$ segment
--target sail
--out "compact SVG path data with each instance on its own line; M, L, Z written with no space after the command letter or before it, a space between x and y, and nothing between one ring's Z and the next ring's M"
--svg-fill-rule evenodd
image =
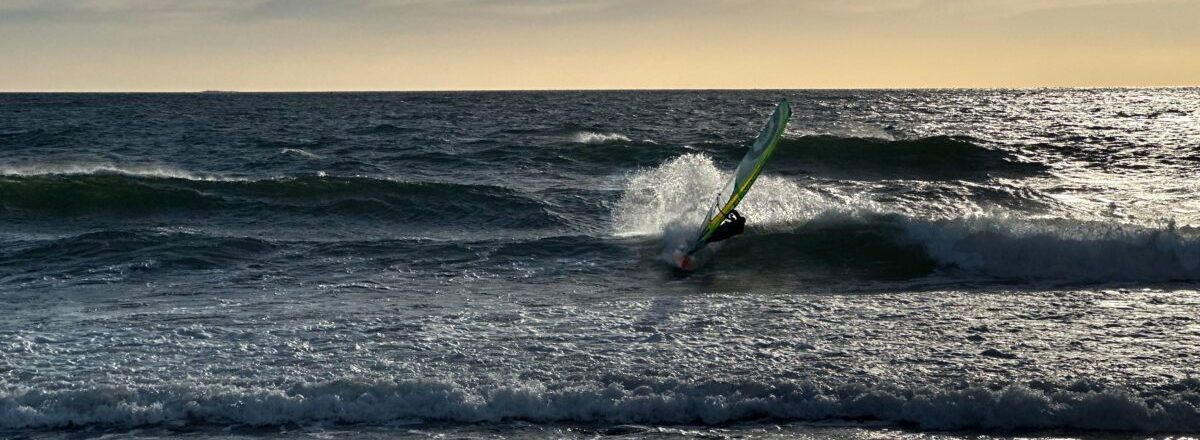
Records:
M718 195L703 224L703 229L697 241L687 253L692 254L700 250L707 244L707 240L727 216L745 196L780 141L791 115L791 110L786 98L777 105L767 124L758 136L749 151L740 162L731 179Z

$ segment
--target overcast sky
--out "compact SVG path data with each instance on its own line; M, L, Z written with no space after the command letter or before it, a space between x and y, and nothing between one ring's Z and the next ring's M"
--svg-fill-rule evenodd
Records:
M564 89L621 88L837 88L1105 86L1200 86L1200 0L426 0L0 0L0 89L7 91L361 90Z

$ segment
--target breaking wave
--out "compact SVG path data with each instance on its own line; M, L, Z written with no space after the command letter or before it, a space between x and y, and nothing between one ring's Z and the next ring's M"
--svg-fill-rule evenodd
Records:
M22 177L101 174L118 174L132 176L147 177L170 178L192 180L231 181L240 179L216 175L202 175L163 165L119 165L111 163L64 163L60 164L35 164L23 166L0 166L0 176L15 177Z
M1061 280L1076 282L1134 281L1166 282L1200 280L1200 230L1166 223L1129 224L1106 220L1034 217L997 208L983 213L967 211L957 215L945 216L937 207L919 206L904 210L863 199L814 191L796 180L763 176L756 185L754 193L738 207L751 221L746 234L724 244L722 267L769 267L781 271L802 271L817 266L840 266L869 278L912 278L930 275L936 271L974 278ZM695 226L701 224L710 199L729 176L704 155L692 154L670 160L656 168L643 170L628 177L625 191L613 210L613 234L625 237L660 237L666 243L662 258L669 263L671 250L694 238ZM1023 192L1000 193L994 197L1026 197ZM967 204L971 200L949 200L949 204Z
M511 384L464 385L439 380L343 380L299 384L284 388L210 385L116 386L59 391L20 389L0 391L0 427L4 429L221 425L279 426L324 423L385 424L400 422L436 422L465 423L523 421L542 423L619 423L716 425L763 419L811 422L847 420L874 421L937 430L966 429L1003 430L1026 429L1077 429L1152 432L1200 430L1200 383L1187 379L1171 389L1140 394L1118 389L1089 389L1083 386L1035 387L1013 385L997 388L974 386L950 389L933 387L913 388L778 381L695 381L630 378L616 380L555 383L528 381Z
M321 156L303 149L299 148L283 148L280 152L280 154L297 154L306 157L320 160Z
M575 142L587 144L596 144L614 141L631 142L630 138L624 135L615 133L578 132L575 136Z
M977 217L945 222L907 221L905 237L919 243L928 254L942 265L973 273L996 277L1030 279L1061 279L1085 281L1200 281L1200 231L1193 228L1178 228L1170 224L1159 226L1141 226L1062 219L1024 220L1008 217Z

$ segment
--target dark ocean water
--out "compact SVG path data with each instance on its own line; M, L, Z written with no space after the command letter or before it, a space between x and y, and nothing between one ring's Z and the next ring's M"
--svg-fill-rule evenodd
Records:
M1200 89L855 91L674 91L238 94L0 94L0 329L0 435L24 437L437 437L844 437L1003 434L1090 436L1109 431L1143 433L1200 432L1200 188ZM785 139L740 210L749 218L747 233L723 244L704 268L691 275L672 271L665 255L697 229L711 194L722 185L780 98L790 99L795 111Z

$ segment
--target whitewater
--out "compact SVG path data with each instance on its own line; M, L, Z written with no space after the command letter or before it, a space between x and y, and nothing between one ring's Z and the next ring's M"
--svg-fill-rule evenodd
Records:
M1122 89L823 91L661 91L255 94L0 94L0 372L0 437L29 438L430 438L814 438L1139 437L1200 433L1200 319L1200 88ZM671 269L669 253L699 227L710 197L726 179L780 98L795 107L788 133L740 209L749 219L746 233L711 249L705 266L691 275Z

